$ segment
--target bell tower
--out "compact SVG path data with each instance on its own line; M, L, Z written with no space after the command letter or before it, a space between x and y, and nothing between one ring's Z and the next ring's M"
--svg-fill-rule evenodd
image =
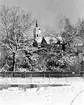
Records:
M41 37L41 31L39 26L38 25L37 19L36 22L35 27L33 32L34 36L34 40L35 40L40 37Z

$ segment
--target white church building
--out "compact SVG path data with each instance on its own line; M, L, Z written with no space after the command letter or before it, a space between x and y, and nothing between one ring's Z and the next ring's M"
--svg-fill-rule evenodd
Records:
M44 39L46 43L46 44L57 43L58 39L62 44L63 40L61 36L55 37L51 35L52 36L48 35L50 36L46 35L48 36L42 34L42 32L39 26L38 25L37 21L36 19L36 24L34 29L33 32L34 37L34 41L38 43L38 46L40 46L40 45Z

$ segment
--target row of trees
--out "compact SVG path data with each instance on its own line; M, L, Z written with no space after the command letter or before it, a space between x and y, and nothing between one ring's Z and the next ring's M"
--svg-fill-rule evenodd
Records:
M50 58L48 62L48 71L49 69L49 68L53 70L59 71L63 70L61 71L77 71L79 72L80 70L84 70L83 55L84 57L84 30L83 32L84 28L84 19L79 19L77 23L74 25L72 24L68 18L64 17L59 21L60 31L60 33L58 33L62 36L63 40L63 43L58 46L57 45L55 46L53 51L51 49L52 54L53 53L53 57L51 57L52 55L49 56ZM56 49L57 50L60 49L58 48L62 49L57 53ZM60 48L61 47L63 48Z
M61 35L63 39L63 43L62 44L58 43L59 44L55 43L51 44L44 47L44 46L39 49L38 47L34 48L31 43L32 41L33 40L28 37L30 36L29 31L32 31L35 20L36 19L33 19L31 14L26 12L22 10L18 7L11 7L1 6L0 15L0 50L1 54L0 59L0 66L1 70L5 70L14 71L20 70L23 71L24 69L32 71L33 70L40 71L45 70L49 71L47 70L54 71L52 70L58 71L62 71L71 70L72 67L74 71L75 70L80 70L80 64L82 61L82 57L84 53L84 49L83 51L84 45L82 46L81 50L70 45L74 45L74 43L79 43L76 41L74 42L74 39L78 37L79 35L82 40L83 43L84 41L84 19L77 21L79 22L75 25L72 25L69 19L68 18L64 18L60 20L59 24L60 24L61 29L59 34ZM56 37L57 34L56 31L50 29L45 31L46 35L50 33L50 35L54 35Z

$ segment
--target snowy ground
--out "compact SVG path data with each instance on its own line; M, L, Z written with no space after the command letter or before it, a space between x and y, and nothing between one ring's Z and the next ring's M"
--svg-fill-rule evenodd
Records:
M49 78L51 79L47 78L24 78L26 79L22 78L0 78L0 105L84 105L84 78L74 77L70 78ZM29 88L28 85L29 84L35 84L39 86L34 88ZM10 87L10 85L14 85L16 84L20 86L18 87ZM8 88L6 88L3 86L8 86ZM27 87L26 88L26 89L23 88Z

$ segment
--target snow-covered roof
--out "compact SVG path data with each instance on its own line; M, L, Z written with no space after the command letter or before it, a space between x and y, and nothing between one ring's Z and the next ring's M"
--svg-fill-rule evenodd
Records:
M48 45L49 43L50 45L50 42L51 40L56 43L57 42L57 38L50 36L46 36L44 37Z
M50 44L51 40L53 43L56 43L58 39L59 40L62 41L63 40L61 36L56 37L52 36L40 36L37 38L36 37L36 41L39 43L41 43L43 38L44 37L45 41L46 39L47 44Z
M50 41L51 37L46 36L44 37L48 45L49 43L50 45Z

